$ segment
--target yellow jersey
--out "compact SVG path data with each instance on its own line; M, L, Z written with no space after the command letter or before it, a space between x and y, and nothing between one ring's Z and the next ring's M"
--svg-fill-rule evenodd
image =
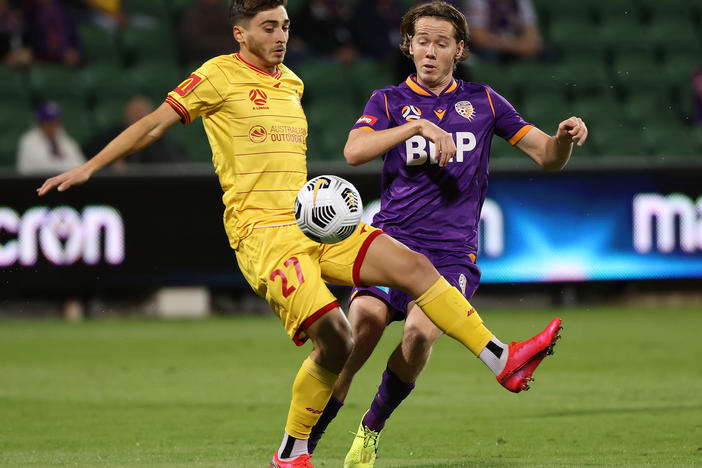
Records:
M239 242L257 228L295 224L293 207L297 191L307 180L306 157L307 122L301 103L303 83L293 72L283 65L279 65L275 73L271 74L248 63L238 54L218 56L206 62L167 96L166 101L181 117L184 125L201 115L212 152L212 160L223 191L224 223L232 248L237 249Z

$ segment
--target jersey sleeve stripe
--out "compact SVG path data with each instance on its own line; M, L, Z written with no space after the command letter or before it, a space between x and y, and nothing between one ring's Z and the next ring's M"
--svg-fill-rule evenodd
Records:
M513 146L518 142L533 128L534 128L533 125L525 125L512 136L508 141Z
M168 96L165 101L167 103L181 116L181 123L186 124L190 122L190 116L188 112L183 105L170 96Z
M206 76L205 77L208 82L217 93L222 101L224 101L224 98L220 92L214 84L209 78L210 77ZM219 69L219 66L218 67ZM221 72L221 69L220 70Z
M388 107L388 103L387 96L384 92L385 107L387 118L390 119Z
M488 89L486 88L485 87L485 91L487 95L493 115L494 118L496 116L494 108L490 94Z

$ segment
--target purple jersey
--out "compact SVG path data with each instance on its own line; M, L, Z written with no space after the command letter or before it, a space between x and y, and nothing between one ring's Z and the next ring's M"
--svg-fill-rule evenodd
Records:
M508 101L486 85L454 80L439 96L435 95L417 83L416 76L412 75L400 85L387 87L374 92L354 128L367 128L371 130L384 130L421 118L427 119L452 135L457 147L457 153L443 169L438 166L433 144L418 134L383 154L381 209L374 218L373 225L382 229L393 237L410 246L418 246L431 250L477 253L478 224L487 189L489 152L493 133L515 145L533 126L525 122Z

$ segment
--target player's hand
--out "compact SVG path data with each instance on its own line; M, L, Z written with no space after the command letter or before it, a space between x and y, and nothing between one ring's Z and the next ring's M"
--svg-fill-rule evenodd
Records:
M439 159L438 162L440 167L444 167L453 157L456 153L456 146L451 134L450 134L428 120L420 119L420 134L428 139L434 144L436 153Z
M587 138L588 130L583 120L579 117L573 116L563 121L559 124L556 138L562 141L573 142L577 144L577 146L582 146Z
M54 189L56 189L60 192L67 190L69 187L81 184L87 181L92 176L92 171L84 164L71 170L50 178L45 181L41 187L37 188L37 192L39 196L42 196Z

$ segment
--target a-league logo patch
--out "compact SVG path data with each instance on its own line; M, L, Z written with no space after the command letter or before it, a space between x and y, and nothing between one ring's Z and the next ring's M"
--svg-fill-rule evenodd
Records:
M455 109L458 114L470 121L475 117L475 109L470 101L461 101L455 104Z
M463 295L465 296L466 293L467 279L466 277L462 272L459 277L459 286Z
M249 98L255 105L260 106L264 106L266 103L268 98L266 93L260 89L255 88L249 91Z
M401 114L403 118L404 118L408 121L416 120L420 119L422 114L421 110L417 107L413 105L404 106L401 110Z

